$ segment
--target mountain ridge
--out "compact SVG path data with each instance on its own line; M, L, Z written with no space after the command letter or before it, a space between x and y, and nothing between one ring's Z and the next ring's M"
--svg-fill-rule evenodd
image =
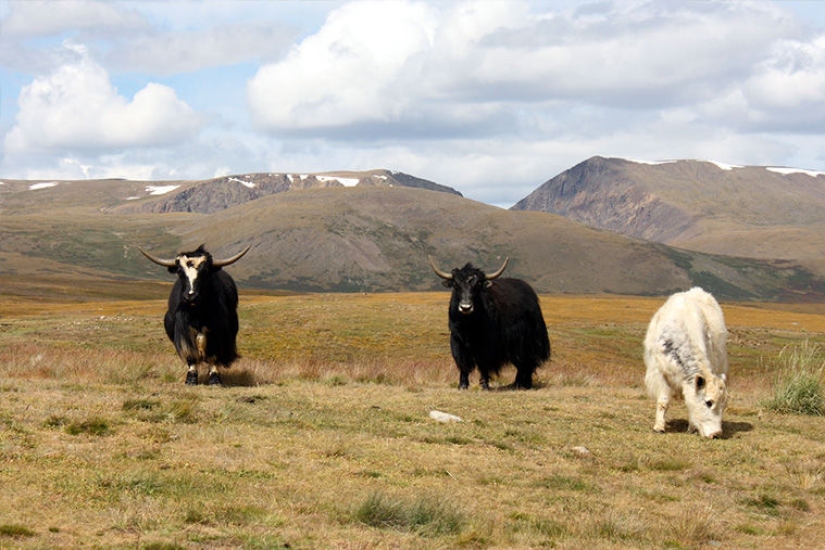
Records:
M649 163L597 156L586 160L550 179L514 205L511 210L529 210L556 213L596 228L700 252L766 259L797 261L821 274L825 274L825 250L819 243L825 224L822 214L825 203L825 173L767 166L731 166L707 161L683 160Z
M226 185L253 190L254 177L228 176L209 187L204 203L185 195L177 208L159 212L158 205L203 182L135 182L126 180L55 182L28 182L5 180L0 187L0 272L5 292L31 292L31 281L87 279L169 281L169 274L142 258L138 246L164 257L205 244L215 256L228 256L249 245L251 251L231 269L241 287L307 292L358 292L441 289L440 280L432 272L426 258L432 255L443 268L458 267L469 261L483 269L494 269L507 255L512 259L506 275L525 279L540 292L588 294L597 293L664 295L699 283L722 299L817 301L825 297L825 283L808 270L791 261L756 260L695 252L595 228L553 213L507 210L470 200L455 192L396 184L361 184L360 173L338 172L314 177L321 185L269 193L252 199L224 193Z

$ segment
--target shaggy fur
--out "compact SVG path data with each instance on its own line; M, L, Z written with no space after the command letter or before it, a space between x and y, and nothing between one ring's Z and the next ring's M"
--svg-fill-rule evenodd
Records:
M726 381L728 366L726 351L727 332L722 311L715 298L697 286L689 291L673 294L656 313L650 322L645 340L644 360L647 367L645 381L648 392L658 402L654 431L665 432L665 416L670 400L674 398L684 398L689 416L689 429L699 431L704 437L714 437L721 434L722 413L727 403Z
M214 267L211 255L201 246L196 251L178 254L176 265L168 268L170 272L178 275L168 300L168 308L164 318L165 331L181 358L186 361L189 368L186 384L197 384L197 364L203 362L210 365L209 384L221 384L216 366L229 367L237 358L236 339L239 328L237 312L238 300L237 288L231 276L219 267ZM187 276L185 263L191 263L197 270L197 276L193 279Z
M537 296L531 287L523 280L508 278L488 280L484 273L469 263L462 268L452 270L453 278L443 283L453 290L449 307L449 322L451 351L460 373L459 389L469 388L469 374L478 366L481 387L488 390L490 376L498 374L503 365L510 362L517 368L517 374L512 387L520 389L532 388L532 380L535 370L550 357L551 349L546 327Z

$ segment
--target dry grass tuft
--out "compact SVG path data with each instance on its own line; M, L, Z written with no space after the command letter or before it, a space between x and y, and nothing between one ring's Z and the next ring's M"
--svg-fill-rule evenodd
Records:
M779 365L777 378L774 386L772 398L766 402L766 407L777 412L805 414L815 416L825 416L825 356L820 348L805 341L801 345L783 348L776 361Z

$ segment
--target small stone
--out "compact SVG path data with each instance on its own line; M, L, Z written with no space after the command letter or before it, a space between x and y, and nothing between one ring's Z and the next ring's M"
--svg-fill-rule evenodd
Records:
M577 455L581 457L591 457L592 455L591 451L590 450L583 446L576 446L571 449L576 455Z
M458 422L462 422L462 419L460 417L444 412L436 410L432 410L429 414L430 418L438 422L445 423Z

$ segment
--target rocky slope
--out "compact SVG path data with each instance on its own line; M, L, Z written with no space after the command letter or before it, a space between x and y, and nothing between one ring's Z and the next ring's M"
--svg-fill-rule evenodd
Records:
M550 179L514 206L512 210L532 210L559 214L590 226L656 242L709 253L768 259L781 259L800 262L821 274L825 274L825 249L820 242L825 232L825 174L784 168L727 166L710 162L687 160L647 163L611 158L593 157Z
M117 206L113 211L125 213L149 212L153 213L190 212L209 214L269 195L295 190L334 187L409 187L462 195L454 189L426 180L398 172L383 170L375 170L367 172L343 172L306 174L260 173L230 176L195 182L171 182L167 184L147 186L152 197L131 197L132 203Z

